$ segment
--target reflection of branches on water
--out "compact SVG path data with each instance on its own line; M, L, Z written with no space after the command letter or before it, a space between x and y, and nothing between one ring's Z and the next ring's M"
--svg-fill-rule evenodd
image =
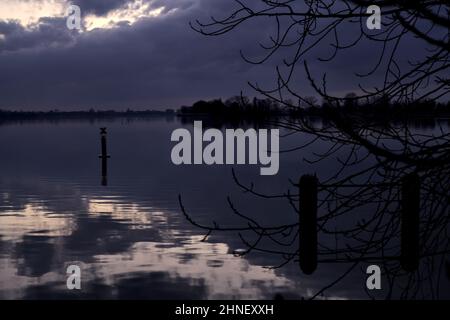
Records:
M386 297L390 297L401 287L401 297L417 297L421 294L427 297L438 298L441 274L445 274L445 259L450 252L449 229L450 152L448 142L450 134L440 127L435 134L413 134L408 127L390 127L386 130L369 124L362 126L363 120L352 121L355 125L351 129L371 144L357 144L352 136L330 124L322 125L319 130L305 119L299 119L300 124L289 122L278 124L292 133L302 132L310 134L311 140L303 145L281 152L293 152L318 142L328 143L329 149L307 161L315 163L334 156L338 165L333 175L320 183L318 205L321 214L317 217L317 230L319 236L334 240L334 245L318 242L318 263L336 263L348 266L342 274L329 285L321 289L314 297L341 281L361 263L373 263L382 266L389 286ZM254 251L279 256L280 262L276 269L298 260L300 252L298 247L299 221L288 224L266 226L240 211L229 197L227 200L232 212L244 220L241 227L220 226L215 222L210 226L198 224L188 214L179 199L184 213L190 222L207 231L207 236L216 231L238 232L241 241L247 248L243 255ZM402 178L411 173L419 174L421 182L420 230L420 255L421 265L416 272L405 271L401 266L401 192ZM293 212L299 214L299 195L289 189L283 194L260 193L252 182L248 185L242 182L233 170L233 180L244 192L264 200L283 199L289 202ZM338 221L349 216L358 222L341 226ZM251 240L243 235L248 232L255 233ZM429 291L424 294L423 287L427 280ZM291 187L297 189L299 184L291 180Z
M307 117L273 121L273 125L283 128L290 135L300 133L312 137L308 143L281 151L294 152L318 143L329 146L328 150L306 161L313 164L330 158L336 158L336 173L319 183L317 230L319 237L334 241L318 241L318 263L342 263L347 267L343 273L313 296L314 298L342 280L362 262L381 264L390 287L385 296L405 298L420 297L439 298L441 277L447 264L446 258L450 252L449 222L450 158L450 132L441 126L429 133L415 132L405 123L386 123L382 128L360 112L345 115L343 106L357 105L361 102L381 104L400 103L413 105L417 102L445 97L450 91L448 72L450 67L449 44L449 2L444 0L398 1L394 0L364 1L360 0L281 1L262 0L254 2L236 1L236 10L223 19L212 18L208 23L197 21L191 27L205 36L219 36L240 27L247 21L263 18L273 22L273 33L265 44L261 44L262 58L254 60L241 53L246 62L253 64L263 64L280 54L284 56L283 63L276 67L275 87L263 88L256 83L249 84L258 93L300 113L303 109L291 102L294 97L302 105L312 104L302 93L296 91L295 77L302 66L306 78L314 91L323 98L326 106L322 125L317 126ZM343 51L369 43L379 46L380 52L375 64L368 72L358 72L356 77L372 79L382 72L381 83L369 89L359 84L359 93L340 97L333 95L325 73L318 82L311 69L309 61L312 49L331 40L331 55L319 58L319 62L330 62ZM187 213L180 199L182 210L190 222L206 231L208 236L215 231L236 231L247 248L244 254L254 251L280 256L279 268L299 258L299 221L277 226L267 226L241 212L229 197L228 202L233 213L243 219L242 227L207 226L196 223ZM415 272L402 269L401 259L402 205L407 207L400 188L411 174L420 178L419 267ZM265 200L285 199L299 216L299 193L288 190L283 194L265 194L257 191L253 184L245 185L233 171L234 182L245 192ZM367 5L379 5L383 10L382 30L369 30L365 28L366 9ZM401 47L413 37L426 50L417 52L415 59L404 64ZM357 223L339 223L349 216ZM291 188L299 188L297 181L291 181ZM249 232L254 234L251 240L244 235ZM353 39L344 38L351 31Z
M420 258L424 265L415 272L407 272L402 269L400 263L401 254L400 241L401 218L399 202L400 198L399 189L401 175L397 169L390 172L390 183L386 183L386 174L381 183L370 183L372 175L380 168L375 164L370 170L365 169L353 175L352 179L344 178L345 184L337 184L320 185L320 193L321 197L318 201L318 206L322 213L317 220L317 230L320 236L335 238L334 247L319 241L318 263L341 263L350 265L337 280L341 280L363 262L382 265L389 284L388 298L394 289L397 279L407 278L404 293L405 297L416 297L424 280L429 280L430 288L438 288L440 276L433 276L444 273L446 254L450 253L448 202L446 191L450 186L449 174L444 180L436 181L436 173L426 176L427 173L422 173L422 200L420 220ZM254 219L240 212L229 197L228 202L233 213L243 219L242 227L219 226L215 221L211 226L201 225L194 221L185 210L180 198L180 204L185 215L191 223L207 231L207 236L216 231L238 232L240 238L247 249L242 255L255 251L279 256L281 263L273 268L279 268L299 259L299 249L296 245L299 235L299 223L265 226ZM264 199L287 199L295 212L299 214L297 205L298 197L289 191L284 194L266 194L256 191L254 185L245 186L233 172L234 179L243 191ZM360 218L356 224L337 227L336 220L350 214ZM251 241L242 235L250 230L257 236ZM366 177L367 184L351 182L358 177ZM365 208L371 211L365 215L358 213ZM317 293L323 293L327 286ZM339 282L334 280L333 285ZM267 245L267 240L272 243Z

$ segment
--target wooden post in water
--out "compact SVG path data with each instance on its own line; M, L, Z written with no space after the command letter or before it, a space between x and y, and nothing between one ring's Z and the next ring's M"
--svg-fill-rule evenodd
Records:
M412 272L418 268L420 256L419 237L420 211L420 178L415 172L402 177L401 188L401 266L405 271Z
M100 156L98 157L102 159L102 185L105 186L107 185L107 159L111 157L107 154L107 146L106 139L107 131L106 133L107 128L100 128L101 142L101 152L102 152Z
M318 180L316 176L308 175L303 175L300 180L299 187L299 261L301 270L306 274L311 274L317 269L317 244L318 240L317 231L317 209L318 187Z

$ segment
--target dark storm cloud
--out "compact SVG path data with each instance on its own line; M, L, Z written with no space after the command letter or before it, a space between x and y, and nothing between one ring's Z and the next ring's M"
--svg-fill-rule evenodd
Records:
M109 30L98 30L77 36L75 43L71 32L61 25L64 22L56 19L35 30L29 31L17 25L3 24L3 30L12 29L0 46L0 107L30 109L108 107L177 107L183 103L189 103L197 99L238 94L245 85L251 68L239 58L239 49L244 47L252 32L244 29L239 38L227 37L208 40L189 29L188 21L203 13L197 3L190 10L181 9L177 12L164 17L145 19L133 25ZM201 9L211 11L216 7L204 4ZM172 1L173 7L179 1Z
M238 30L220 37L204 37L190 30L188 22L200 18L207 19L211 16L222 17L230 8L230 0L156 0L151 2L153 9L165 4L167 13L157 18L142 19L131 26L125 25L110 30L99 29L79 34L66 30L64 18L43 19L37 28L28 30L15 23L0 23L0 32L4 37L0 42L0 109L44 109L129 108L157 108L176 107L199 100L236 95L244 89L244 94L255 95L247 85L247 81L257 82L261 85L273 85L275 80L275 64L281 60L275 58L263 66L249 65L240 58L239 50L253 57L261 56L257 41L266 42L274 27L265 19L246 24ZM324 46L310 53L311 70L320 78L323 72L330 72L330 82L336 79L334 90L345 92L357 86L353 71L367 72L376 61L376 50L368 45L338 56L334 61L327 64L317 64L317 57L327 57L332 50L331 46ZM306 82L304 71L299 67L295 81L296 90L309 96L313 93Z
M71 43L74 39L73 34L72 34L66 30L66 20L63 18L42 18L33 30L28 30L18 23L13 21L5 22L0 21L0 34L4 35L4 40L0 42L0 53L18 51L28 49L50 48Z
M87 13L92 13L99 16L103 15L107 13L112 10L119 8L123 6L131 0L72 0L71 3L80 6L82 12Z

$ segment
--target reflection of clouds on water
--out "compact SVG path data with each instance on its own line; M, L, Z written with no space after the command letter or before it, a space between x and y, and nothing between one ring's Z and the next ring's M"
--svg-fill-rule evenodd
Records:
M202 243L203 233L185 220L180 211L177 196L180 192L197 219L209 223L214 219L219 223L236 223L236 217L231 214L224 197L231 189L245 211L266 218L268 224L281 219L292 219L292 212L276 203L250 202L248 198L238 198L241 194L232 180L229 167L185 168L173 166L170 161L170 131L180 123L168 124L164 119L130 123L108 123L110 150L111 154L109 184L107 188L100 187L100 169L98 159L98 124L70 122L62 126L47 124L0 127L0 146L15 140L17 147L0 159L0 220L9 221L0 225L0 297L55 298L73 297L98 298L207 298L212 297L235 298L273 298L277 292L292 298L308 295L308 289L322 286L322 277L303 279L296 264L278 271L261 268L278 264L277 257L252 255L244 258L234 256L233 252L243 246L237 234L214 235ZM63 266L72 261L83 263L84 288L80 295L65 289L66 274ZM280 175L267 181L257 176L267 188L285 188L286 178ZM258 171L244 166L238 171L251 179ZM285 174L299 171L292 165L293 171L285 170ZM335 275L326 273L326 281ZM339 296L347 296L346 292L340 292Z
M187 222L180 211L176 195L181 194L187 209L196 221L210 225L214 220L221 226L242 224L242 220L231 213L226 201L229 194L240 211L269 225L298 221L298 217L284 201L261 201L241 192L232 179L229 167L175 167L170 162L170 132L181 124L156 120L130 123L108 123L110 154L109 187L100 187L98 124L70 122L59 125L42 123L20 125L0 126L0 146L16 145L0 156L0 298L24 297L29 298L145 298L153 299L172 298L273 298L277 292L288 298L308 297L333 281L344 272L342 264L320 264L316 273L311 277L302 276L297 261L276 270L265 269L261 266L274 266L280 264L280 257L255 253L243 258L232 255L244 246L237 234L214 234L205 242L200 241L205 234ZM290 153L281 155L281 172L275 177L261 178L257 169L239 165L237 172L244 182L254 182L261 193L285 192L289 185L288 178L295 178L306 172L315 172L314 168L302 162L303 154ZM326 298L367 298L364 288L366 278L365 269L360 269L350 276L347 281L327 292ZM65 287L66 276L64 266L73 261L83 264L83 289L81 293L69 292ZM322 176L334 171L334 162L322 163L318 171ZM291 137L297 145L303 137ZM325 151L326 146L321 145L316 152Z
M2 297L16 297L33 287L40 286L48 286L48 292L57 291L64 291L65 276L63 266L79 248L85 249L81 258L90 262L84 264L82 275L89 289L97 281L113 290L120 283L137 281L134 286L145 283L153 288L152 275L156 277L155 282L162 281L166 284L175 285L181 278L188 285L194 287L202 285L205 298L271 298L276 290L291 290L296 286L293 282L283 277L277 276L274 271L251 265L247 260L233 256L228 244L202 242L203 235L190 235L174 228L163 228L171 223L168 215L162 211L142 210L138 204L123 202L124 199L111 196L102 198L84 197L88 214L78 218L74 215L67 214L60 216L48 212L45 207L34 204L26 204L22 212L13 215L4 211L0 217L2 240L13 248L14 253L12 257L3 253L0 261L2 273L0 280ZM127 234L153 228L159 230L161 226L161 232L154 242L148 242L148 238L130 238ZM107 232L102 232L102 228L90 228L89 224L96 224L100 221ZM115 224L129 224L129 228L121 229L118 233ZM77 233L90 234L80 238ZM180 296L190 297L190 294L179 293ZM138 281L139 276L150 279ZM72 249L74 240L78 244ZM115 222L109 225L106 220ZM93 293L83 292L83 295Z
M81 201L73 202L63 209L63 215L52 211L45 204L49 200L35 190L27 201L25 194L20 197L20 209L11 210L7 207L17 207L13 196L3 193L3 199L7 199L8 205L4 201L0 217L1 246L0 265L0 296L4 298L16 298L24 295L31 298L39 296L55 297L60 296L77 297L66 292L64 266L71 261L83 261L82 273L85 289L80 296L91 297L98 290L97 285L101 285L105 290L103 297L127 294L133 298L138 293L129 291L129 285L141 291L139 297L159 298L158 294L150 292L150 287L158 293L167 289L168 298L177 296L187 298L273 298L274 292L295 290L295 282L277 274L272 270L250 264L246 259L235 257L227 244L220 242L210 243L201 241L203 236L179 224L186 222L179 216L152 206L147 203L141 204L135 203L124 197L108 193L100 195L81 195ZM186 292L175 292L179 282L186 286ZM197 296L190 293L193 288L202 293ZM58 189L64 190L66 186Z
M90 216L97 216L108 215L108 217L115 221L129 224L131 229L151 228L154 223L162 224L168 222L167 218L164 213L156 208L143 206L136 203L123 202L127 200L119 196L111 196L105 195L104 197L98 198L83 197L83 203L85 203Z
M286 278L275 275L274 271L251 265L247 260L236 258L229 254L229 247L223 243L213 243L201 242L202 236L193 236L182 240L182 245L160 248L157 243L137 243L127 253L119 255L100 255L95 257L97 261L92 264L92 268L96 269L96 274L101 276L109 285L113 285L116 279L127 273L134 274L142 272L157 272L165 269L171 282L179 278L187 278L192 284L203 283L207 291L207 297L213 299L228 298L232 297L248 299L257 298L273 298L273 292L280 290L294 289L294 283ZM189 254L189 260L185 259L185 254Z
M7 211L9 210L2 211L0 218L1 232L3 241L20 241L25 235L29 235L57 237L66 236L70 235L75 227L74 223L74 219L66 215L60 215L50 212L42 205L35 203L28 203L19 211L15 210Z

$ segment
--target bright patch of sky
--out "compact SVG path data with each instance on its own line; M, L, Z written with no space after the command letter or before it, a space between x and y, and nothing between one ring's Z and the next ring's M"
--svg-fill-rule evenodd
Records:
M132 24L142 18L149 17L155 17L159 16L164 9L164 6L156 9L150 8L150 3L146 1L140 0L135 0L134 2L130 2L125 6L121 8L114 10L110 11L106 16L87 15L84 19L84 26L88 31L92 30L96 28L111 28L117 26L118 23L125 22Z
M24 27L31 28L38 23L40 18L49 17L53 18L60 17L65 17L67 10L71 4L69 0L0 0L0 21L9 21L13 20L19 23ZM159 16L163 12L164 7L155 8L151 6L151 2L144 0L135 0L129 2L122 7L112 10L105 15L99 16L92 14L83 15L83 9L81 6L81 13L85 30L90 31L97 28L111 28L115 27L119 24L125 22L132 24L142 18Z

